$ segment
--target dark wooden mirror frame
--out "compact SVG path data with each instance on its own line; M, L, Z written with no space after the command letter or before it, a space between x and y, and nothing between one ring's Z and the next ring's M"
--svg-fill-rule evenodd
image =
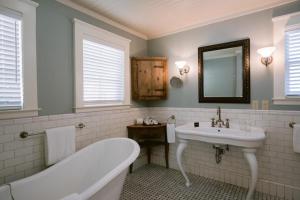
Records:
M230 42L212 45L200 47L198 49L198 79L199 99L199 103L242 103L249 104L250 102L250 39L243 39L245 40L241 40ZM238 47L242 45L243 57L243 93L242 97L205 97L204 94L204 90L203 86L204 82L203 67L203 53L209 51L224 49L229 48Z

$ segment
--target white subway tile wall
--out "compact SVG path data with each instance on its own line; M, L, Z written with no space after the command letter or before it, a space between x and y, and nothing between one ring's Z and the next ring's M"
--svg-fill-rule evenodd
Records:
M300 199L300 154L294 153L292 145L292 130L289 126L289 122L294 121L300 124L300 112L294 111L262 111L231 109L224 109L222 112L222 119L229 118L231 123L238 123L247 126L251 125L261 127L265 129L267 138L261 148L257 150L257 155L259 170L259 179L256 190L287 199ZM183 154L183 160L186 171L195 174L237 185L244 187L248 187L250 179L250 172L242 153L241 148L230 146L230 151L224 154L221 164L216 164L215 159L215 152L211 144L191 141ZM149 108L149 115L162 121L171 115L176 115L177 126L185 123L197 121L204 122L210 121L211 118L216 116L216 109L186 108ZM154 163L164 166L164 159L163 150L159 147L154 150L152 158ZM176 144L170 146L170 167L178 169L176 161Z
M132 108L126 109L88 113L55 115L30 118L24 118L8 120L0 120L0 185L9 182L20 179L38 172L45 168L44 161L44 143L43 136L36 136L24 140L19 138L20 131L26 131L33 133L43 132L45 129L50 128L71 125L75 125L81 122L85 123L86 128L77 131L76 140L76 146L78 150L90 144L105 138L114 137L127 137L127 133L126 126L133 123L136 118L140 117L151 116L165 122L168 117L172 115L176 116L177 125L197 121L208 121L216 115L216 109L186 108ZM287 199L300 199L300 154L293 153L292 142L292 129L287 125L291 120L300 123L300 112L294 111L261 111L234 109L224 109L222 112L222 119L229 118L231 123L237 123L245 125L253 125L265 128L266 132L267 138L264 144L257 152L257 156L259 164L259 181L257 185L257 190L266 193ZM230 146L230 151L225 153L222 161L219 165L215 163L214 150L211 144L199 142L190 142L183 156L184 164L187 171L195 174L248 188L250 175L247 163L244 159L240 148ZM164 151L159 147L154 149L151 162L164 166ZM176 144L170 146L170 167L177 169L176 157L175 153L176 149ZM146 163L145 151L142 151L139 159L134 165L134 169Z
M0 185L6 183L29 176L38 172L45 168L44 153L44 135L34 136L22 140L19 136L21 131L26 131L30 133L39 133L45 131L45 129L50 128L73 125L83 122L86 126L85 128L76 130L76 149L78 150L90 144L103 139L113 137L127 137L127 133L126 126L132 124L136 118L146 116L147 108L132 108L128 109L124 109L89 113L55 115L30 118L25 118L6 120L0 120ZM135 167L137 167L145 163L142 152L141 157L142 157Z

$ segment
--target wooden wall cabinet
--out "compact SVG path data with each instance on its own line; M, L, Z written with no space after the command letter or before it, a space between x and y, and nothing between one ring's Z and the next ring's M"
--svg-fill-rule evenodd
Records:
M161 100L167 98L167 61L166 57L147 57L139 58L133 57L131 60L131 68L132 90L132 96L134 100Z

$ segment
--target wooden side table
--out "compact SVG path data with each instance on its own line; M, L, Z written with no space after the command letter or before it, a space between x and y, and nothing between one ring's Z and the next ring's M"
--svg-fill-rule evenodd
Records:
M166 124L164 122L163 124L147 126L148 125L133 125L127 126L128 133L128 137L134 140L139 144L141 148L145 147L147 148L147 152L148 164L150 164L151 160L151 150L153 146L164 145L165 147L165 156L166 168L169 168L168 156L169 152L169 144L167 140ZM131 164L130 167L130 173L132 173L133 164Z

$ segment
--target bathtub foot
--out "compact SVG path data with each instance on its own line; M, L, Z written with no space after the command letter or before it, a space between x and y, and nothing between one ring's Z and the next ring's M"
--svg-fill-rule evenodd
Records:
M184 170L182 163L182 154L184 150L187 146L187 141L185 140L180 139L179 141L179 145L178 145L176 154L177 160L178 165L180 170L186 181L186 187L189 187L191 184L189 179L187 175Z
M253 199L253 193L254 193L257 181L258 173L258 167L256 158L255 154L256 150L254 149L243 149L244 156L248 163L250 168L251 176L251 181L247 195L246 200L250 200Z

